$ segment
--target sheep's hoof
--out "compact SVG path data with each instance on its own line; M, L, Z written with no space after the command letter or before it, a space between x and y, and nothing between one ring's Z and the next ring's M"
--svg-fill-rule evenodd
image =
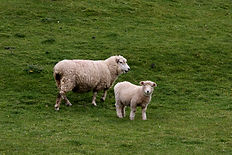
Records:
M91 103L95 106L96 106L98 105L94 102Z
M105 102L105 99L103 98L100 99L102 100L100 101Z
M59 109L59 107L56 103L55 106L54 106L56 111L60 110Z
M65 104L67 105L65 106L71 106L73 105L69 102Z

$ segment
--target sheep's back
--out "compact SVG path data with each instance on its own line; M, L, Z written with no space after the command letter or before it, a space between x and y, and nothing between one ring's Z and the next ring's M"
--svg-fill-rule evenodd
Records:
M61 64L57 64L60 71L63 75L63 77L67 77L67 78L75 81L76 89L76 91L80 92L84 92L89 91L93 89L99 90L103 89L108 86L110 82L109 78L110 78L108 67L106 65L103 61L80 60L79 60L65 60L60 62L62 63Z

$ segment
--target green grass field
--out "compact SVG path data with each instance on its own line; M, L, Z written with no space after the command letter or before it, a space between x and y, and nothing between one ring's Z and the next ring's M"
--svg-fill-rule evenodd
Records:
M195 0L191 1L183 0L91 0L85 1L63 0L0 0L0 112L0 154L232 154L232 4L231 0ZM133 122L129 120L129 108L127 108L127 116L123 119L116 118L113 89L111 87L105 103L100 101L101 92L97 99L97 107L91 106L91 99L92 93L76 94L72 92L67 94L73 106L67 108L63 102L58 112L54 110L57 90L52 74L54 65L59 61L65 59L105 59L110 56L119 54L127 58L132 71L119 77L115 83L126 80L136 84L143 80L154 80L158 85L147 111L148 121L142 121L140 107Z

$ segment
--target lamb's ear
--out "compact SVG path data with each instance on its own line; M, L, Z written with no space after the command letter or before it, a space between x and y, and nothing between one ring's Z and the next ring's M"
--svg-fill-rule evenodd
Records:
M140 85L144 85L144 81L142 81L141 80Z
M154 87L157 87L157 85L154 81L152 86Z

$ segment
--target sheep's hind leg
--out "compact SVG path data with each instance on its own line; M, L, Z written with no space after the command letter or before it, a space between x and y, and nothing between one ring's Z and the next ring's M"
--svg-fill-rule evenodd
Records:
M72 106L72 105L66 96L64 92L62 95L62 97L65 101L66 102L66 106Z
M55 106L55 110L57 110L58 112L60 104L62 100L60 93L58 93Z
M93 91L93 95L92 104L95 106L97 106L96 101L97 91Z
M64 91L60 91L60 92L57 96L55 107L55 111L56 109L58 112L60 105L60 104L63 98L65 101L67 106L71 106L72 105L68 99L67 98Z
M66 78L62 78L61 80L60 87L60 91L57 97L57 101L55 106L55 110L59 110L60 104L62 99L64 99L66 103L67 106L71 106L72 105L69 100L68 100L66 96L66 92L71 91L75 85L74 86L73 82L67 82L70 81L74 81Z

